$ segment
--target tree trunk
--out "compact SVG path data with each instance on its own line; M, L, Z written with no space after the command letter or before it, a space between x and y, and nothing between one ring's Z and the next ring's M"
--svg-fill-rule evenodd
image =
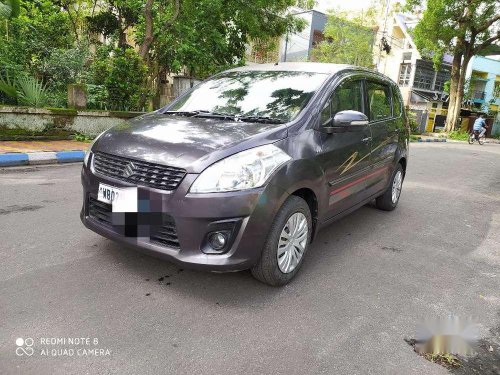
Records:
M452 117L450 119L450 123L452 124L452 128L449 130L454 130L458 122L462 105L464 94L464 90L465 78L468 65L470 61L471 57L466 55L462 64L460 71L460 76L457 87L456 92L455 103L453 112L451 113ZM450 112L447 113L450 115Z
M144 9L144 15L145 25L144 38L143 42L140 47L139 53L143 60L146 61L148 56L151 45L153 42L153 21L152 10L153 0L147 0Z
M462 57L462 52L455 52L453 59L452 67L451 71L450 84L449 106L447 114L446 123L444 131L449 132L453 130L456 119L456 117L454 118L456 111L456 101L458 85L460 77L460 68Z

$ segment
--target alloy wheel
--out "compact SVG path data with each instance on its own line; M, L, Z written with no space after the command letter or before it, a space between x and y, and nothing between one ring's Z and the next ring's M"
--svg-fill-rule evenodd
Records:
M280 271L284 273L290 273L298 266L304 254L308 238L308 225L306 217L303 213L297 212L290 216L290 217L283 228L278 242L277 253L277 261Z
M402 186L402 172L398 171L395 176L393 181L392 188L392 204L396 204L399 198L401 192Z

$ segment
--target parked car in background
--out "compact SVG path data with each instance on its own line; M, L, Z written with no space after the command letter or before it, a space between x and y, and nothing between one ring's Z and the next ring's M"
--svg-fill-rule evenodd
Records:
M408 122L397 85L386 77L370 70L351 66L314 63L280 63L237 68L223 72L201 83L166 107L108 130L96 139L85 159L82 171L83 195L82 222L90 229L108 238L122 242L188 267L216 271L235 271L249 269L258 280L271 285L285 285L296 275L312 242L321 228L375 199L378 208L389 211L397 207L407 166L409 133Z

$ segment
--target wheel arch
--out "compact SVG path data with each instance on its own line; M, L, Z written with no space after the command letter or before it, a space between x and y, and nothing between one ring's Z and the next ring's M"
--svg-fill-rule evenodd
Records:
M296 196L304 199L309 207L311 214L313 229L312 227L311 244L315 236L316 231L318 223L318 201L317 197L315 193L312 189L304 187L293 191L290 195Z

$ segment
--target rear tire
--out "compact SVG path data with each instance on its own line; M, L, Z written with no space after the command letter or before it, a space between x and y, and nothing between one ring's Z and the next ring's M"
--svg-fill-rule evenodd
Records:
M474 135L469 135L468 139L468 143L471 144L475 143L474 142Z
M484 143L484 137L479 137L478 139L478 143L481 145L485 144Z
M258 280L266 284L273 286L282 286L290 282L298 272L301 266L310 243L312 231L312 220L310 210L306 202L302 198L295 196L290 196L281 207L275 217L270 230L259 261L251 270L252 275Z
M391 211L395 209L398 204L403 182L404 176L404 172L401 164L399 162L396 168L393 173L389 186L385 192L380 196L376 198L376 204L377 208L387 211Z

